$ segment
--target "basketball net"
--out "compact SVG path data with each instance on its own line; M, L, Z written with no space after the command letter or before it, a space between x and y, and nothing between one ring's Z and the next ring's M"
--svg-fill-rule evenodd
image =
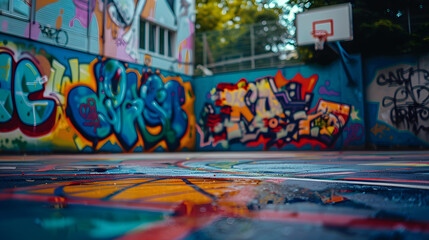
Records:
M317 30L313 32L313 35L316 39L315 46L315 50L322 50L324 49L324 45L326 41L328 36L328 32L324 30Z

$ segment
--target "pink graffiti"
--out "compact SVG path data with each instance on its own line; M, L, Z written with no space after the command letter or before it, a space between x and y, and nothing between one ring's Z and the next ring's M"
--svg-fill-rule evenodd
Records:
M8 23L5 19L2 23L2 30L3 32L7 32L8 27Z
M96 2L95 0L72 0L76 7L75 10L75 17L73 17L70 21L68 26L73 27L74 23L74 20L76 20L83 26L81 27L87 28L91 22L93 13L95 8Z
M178 61L181 62L182 62L182 50L187 50L191 51L193 48L193 40L194 30L194 26L193 22L189 19L186 20L188 20L189 32L189 36L185 39L179 44L179 50Z
M29 37L34 40L38 40L41 32L40 28L40 24L37 22L29 22L26 27L24 35L25 37ZM31 31L30 30L31 28ZM30 34L31 33L31 36Z

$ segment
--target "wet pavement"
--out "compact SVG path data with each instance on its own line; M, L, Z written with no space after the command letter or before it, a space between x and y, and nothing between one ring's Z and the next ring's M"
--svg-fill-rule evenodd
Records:
M128 154L0 156L0 239L262 239L429 239L429 152L425 151L410 152L267 152Z

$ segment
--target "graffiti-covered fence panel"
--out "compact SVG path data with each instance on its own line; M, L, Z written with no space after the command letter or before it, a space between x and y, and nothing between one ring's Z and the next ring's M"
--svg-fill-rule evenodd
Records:
M371 143L376 146L421 147L429 147L429 55L419 58L415 57L379 58L369 59L366 64L368 70L366 73L367 84L366 91L367 95L368 123L368 135Z
M84 151L95 152L99 151L118 152L169 151L192 150L195 146L195 119L193 110L195 99L190 82L185 82L181 77L149 68L112 59L108 59L17 39L1 36L5 39L0 44L0 151L23 151L27 152L44 151L69 151L74 152Z
M291 149L336 149L357 146L363 146L365 140L364 133L362 89L360 84L349 85L347 77L341 65L337 62L328 67L293 67L280 70L256 71L251 73L247 72L240 77L236 74L228 74L211 77L196 79L197 102L196 106L198 122L198 140L197 145L200 150L209 150L216 149L220 150ZM356 61L354 66L355 78L361 80L360 61ZM293 76L286 79L285 74Z

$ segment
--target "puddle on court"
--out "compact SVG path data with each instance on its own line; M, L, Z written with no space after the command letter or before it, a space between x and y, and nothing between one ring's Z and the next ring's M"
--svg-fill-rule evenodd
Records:
M34 181L18 187L0 190L0 227L6 239L22 238L67 239L155 238L161 239L258 239L314 237L316 233L320 238L347 239L375 238L421 239L428 238L429 195L427 190L344 184L313 183L294 181L245 179L178 177L149 177L130 175L126 176L101 176L89 178L81 176L70 178L52 179L32 177Z

